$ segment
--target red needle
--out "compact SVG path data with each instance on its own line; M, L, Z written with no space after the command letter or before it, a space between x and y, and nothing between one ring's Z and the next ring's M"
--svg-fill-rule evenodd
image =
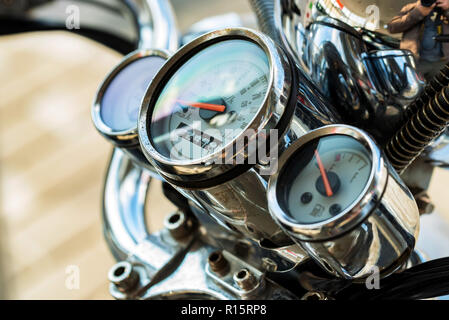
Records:
M315 150L315 155L319 168L321 175L323 179L324 184L327 196L329 197L333 196L333 192L330 184L325 170L323 164L319 155L318 150Z
M189 106L203 109L213 111L220 112L224 112L226 108L226 106L224 105L212 104L208 103L196 102L191 102L180 100L176 100L176 102L180 103L180 104Z

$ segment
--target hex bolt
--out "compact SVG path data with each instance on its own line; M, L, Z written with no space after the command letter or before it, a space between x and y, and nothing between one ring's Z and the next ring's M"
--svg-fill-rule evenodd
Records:
M256 288L258 284L258 282L254 275L247 269L245 268L238 271L236 272L233 277L234 280L241 289L245 291L250 291Z
M221 251L214 251L209 255L208 260L209 265L212 271L222 276L226 275L229 271L230 268L229 263Z
M130 262L126 261L122 261L117 263L109 270L108 274L108 278L111 283L115 284L119 291L124 292L128 292L134 289L139 281L139 274L134 270L133 266Z
M164 221L164 225L165 227L175 239L180 239L190 234L192 227L192 221L189 219L187 219L184 213L180 211L167 215Z
M278 268L278 264L277 266L276 262L269 258L265 257L263 258L262 259L262 265L266 271L271 272L275 272Z

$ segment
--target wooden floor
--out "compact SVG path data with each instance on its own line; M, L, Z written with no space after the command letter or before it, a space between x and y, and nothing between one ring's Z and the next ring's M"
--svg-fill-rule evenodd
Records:
M1 195L3 227L6 233L2 240L5 248L1 262L5 269L8 298L41 299L99 299L110 298L107 289L107 271L113 263L102 236L100 216L100 201L101 189L107 161L111 148L95 130L90 119L90 105L97 87L105 75L121 59L118 55L87 40L65 33L47 33L43 34L11 36L0 39L0 126ZM449 171L439 170L432 184L431 193L437 205L448 221L449 213L448 189ZM67 270L69 266L78 266L80 271L80 287L77 291L66 288ZM164 210L165 203L158 203L154 210L159 217ZM152 193L160 199L157 189L152 189Z

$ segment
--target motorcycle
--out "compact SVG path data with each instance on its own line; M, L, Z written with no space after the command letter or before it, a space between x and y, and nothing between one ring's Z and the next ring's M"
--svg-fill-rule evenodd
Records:
M300 299L304 300L405 299L428 299L449 294L449 258L428 259L421 251L436 244L418 238L421 216L435 210L427 192L434 167L448 167L449 64L428 84L418 74L413 53L399 48L399 40L386 33L378 32L380 22L367 19L363 0L359 8L350 1L250 0L260 30L244 27L226 17L198 25L185 35L179 36L170 2L162 0L73 1L77 6L88 5L116 18L117 25L105 25L94 15L79 29L66 16L46 18L44 14L34 15L36 8L59 1L31 0L16 2L0 20L1 34L67 28L122 53L124 57L100 85L92 105L92 121L99 133L114 146L104 183L102 219L105 239L117 263L109 270L110 292L115 299ZM164 196L176 206L176 212L167 213L162 230L149 234L146 221L146 204L157 199L147 199L150 184L155 179L162 181ZM396 6L379 1L381 7ZM373 13L380 8L369 6Z

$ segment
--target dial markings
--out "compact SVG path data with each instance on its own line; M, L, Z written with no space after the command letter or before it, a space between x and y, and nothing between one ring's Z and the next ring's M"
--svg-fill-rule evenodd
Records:
M186 159L193 159L202 158L213 153L219 154L219 149L231 144L249 125L254 120L257 113L263 105L263 101L268 89L268 79L270 71L269 61L263 49L253 42L238 39L233 39L216 43L203 49L197 54L189 58L170 78L159 96L155 106L156 113L152 115L153 134L165 137L163 141L154 136L152 141L161 141L160 149L171 157ZM191 132L184 138L178 134L176 130L180 123L184 123L198 131L193 133L195 138L192 140ZM178 152L170 152L173 148ZM223 143L214 143L219 140Z
M333 218L347 211L365 188L371 172L370 156L366 148L356 140L347 136L332 135L320 138L319 143L312 143L306 147L295 156L296 161L290 162L294 165L301 165L301 169L285 168L286 175L295 175L291 183L284 183L282 187L288 189L288 206L292 217L300 223L315 223ZM304 158L308 160L304 164Z

